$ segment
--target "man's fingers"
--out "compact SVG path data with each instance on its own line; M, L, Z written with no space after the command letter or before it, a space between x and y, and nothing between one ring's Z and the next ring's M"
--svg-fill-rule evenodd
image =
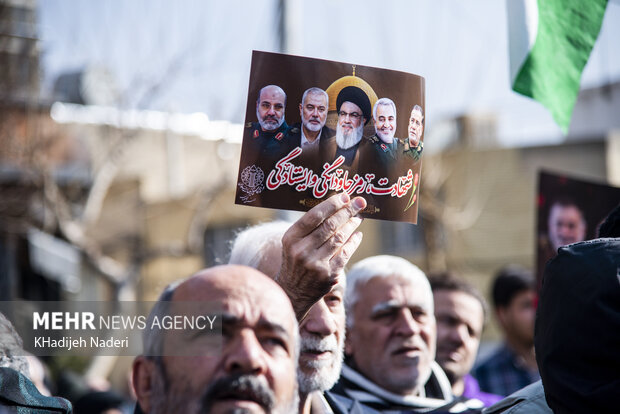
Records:
M359 246L362 240L363 235L360 231L356 231L342 247L332 258L330 261L330 268L337 273L344 268L352 256Z
M365 199L356 196L352 201L323 221L323 223L307 236L305 242L305 248L315 250L324 245L324 243L328 242L332 239L337 242L340 240L340 245L347 241L352 232L342 232L342 227L349 222L351 218L357 215L366 205Z
M316 249L314 257L318 260L330 260L342 247L347 242L348 242L354 232L361 223L362 219L358 217L351 217L339 227L337 231L333 232L330 237L328 237L320 247Z
M292 226L285 234L284 238L297 239L302 238L309 234L324 222L324 221L350 202L350 196L345 192L332 196L311 209L307 212L296 222Z
M347 207L344 207L339 210L330 217L329 217L314 231L309 235L313 240L315 246L320 246L334 235L353 215L351 209Z

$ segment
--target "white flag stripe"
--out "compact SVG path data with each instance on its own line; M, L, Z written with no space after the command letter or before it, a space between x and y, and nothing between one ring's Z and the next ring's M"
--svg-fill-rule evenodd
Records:
M511 86L513 84L522 66L534 44L537 35L539 18L538 11L537 0L507 0L508 26L509 33L510 73Z

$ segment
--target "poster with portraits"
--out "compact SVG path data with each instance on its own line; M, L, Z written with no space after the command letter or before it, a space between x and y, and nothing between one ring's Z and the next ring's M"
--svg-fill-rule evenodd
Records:
M538 178L537 219L537 282L540 289L545 266L547 262L557 254L557 249L562 246L581 241L593 239L597 237L599 225L606 217L620 202L620 188L554 173L541 171Z
M416 223L419 200L419 186L424 144L424 123L425 117L424 78L413 74L347 63L280 54L253 51L244 131L235 202L242 205L302 211L308 210L335 193L346 192L352 197L361 196L367 200L367 208L361 213L362 217Z

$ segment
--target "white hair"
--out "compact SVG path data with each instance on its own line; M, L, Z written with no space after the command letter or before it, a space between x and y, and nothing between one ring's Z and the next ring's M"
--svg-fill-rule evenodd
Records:
M337 125L336 138L337 146L345 150L350 148L354 146L360 142L362 138L364 125L361 124L349 133L345 134L342 127L339 122Z
M311 94L316 95L321 94L325 97L327 105L329 102L329 97L327 93L323 90L320 88L316 87L312 87L308 89L303 93L303 94L301 102L304 103L308 94Z
M345 298L345 307L347 322L347 329L353 327L353 311L354 307L359 300L359 294L361 289L371 280L375 278L386 278L392 276L397 276L406 280L425 290L429 299L430 309L426 309L429 313L433 314L433 296L430 284L424 272L406 259L399 257L387 255L379 255L366 258L357 263L351 268L347 274L347 284Z
M245 265L257 269L261 263L266 254L276 248L280 251L282 250L282 238L284 234L290 227L292 223L284 221L273 221L251 226L242 231L237 234L232 244L230 256L228 263L231 264Z
M387 98L383 97L385 98L381 98L376 101L374 106L373 107L373 117L376 121L377 117L377 109L379 105L387 106L390 105L392 106L394 112L394 116L396 119L396 113L397 113L395 104L391 99Z

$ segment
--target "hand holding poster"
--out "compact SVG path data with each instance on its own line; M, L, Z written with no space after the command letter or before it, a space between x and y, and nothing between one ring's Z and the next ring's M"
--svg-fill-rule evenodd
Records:
M367 200L367 206L360 215L364 217L416 223L424 127L424 79L416 75L400 72L337 62L255 51L252 60L245 125L236 197L236 204L306 211L335 193L345 191L352 197L361 196Z

